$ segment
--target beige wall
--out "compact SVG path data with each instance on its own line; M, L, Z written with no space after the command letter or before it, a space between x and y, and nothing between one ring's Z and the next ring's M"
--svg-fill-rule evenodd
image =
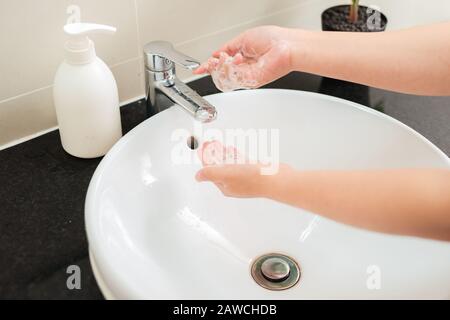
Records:
M93 37L96 44L98 54L111 67L119 86L120 98L123 103L141 97L143 93L141 54L143 44L158 39L171 41L181 50L201 60L222 43L247 28L262 24L276 24L284 26L320 29L320 12L330 5L346 2L343 0L189 0L0 0L0 149L21 138L27 138L57 126L52 99L52 85L54 75L59 64L63 59L63 44L65 40L62 29L68 18L67 9L71 4L81 7L81 21L108 24L118 27L118 32L114 37L102 36ZM427 1L408 0L408 7L403 6L406 1L375 0L364 2L381 6L391 19L391 27L402 27L437 20L450 19L450 0L433 0L447 7L439 10L426 5ZM192 76L186 72L180 72L181 77L186 80Z

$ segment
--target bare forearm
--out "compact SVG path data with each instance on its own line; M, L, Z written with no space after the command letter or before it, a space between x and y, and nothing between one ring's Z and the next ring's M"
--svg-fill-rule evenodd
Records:
M334 220L359 227L387 233L410 235L445 240L450 240L450 170L402 170L400 171L333 171L291 172L288 177L279 180L280 182L273 185L269 198L314 212Z
M425 95L450 95L450 22L429 26L389 32L373 33L309 32L311 31L297 30L293 31L293 49L292 61L293 69L306 72L364 84L375 87L406 93Z

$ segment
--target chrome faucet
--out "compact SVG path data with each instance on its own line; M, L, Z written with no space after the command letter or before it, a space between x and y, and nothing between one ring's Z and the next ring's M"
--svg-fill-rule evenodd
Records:
M188 86L177 78L175 64L177 64L185 68L192 70L200 66L199 62L175 50L171 43L163 41L156 41L148 43L144 48L146 95L147 109L154 114L162 111L169 106L165 107L163 102L167 102L167 98L172 102L184 108L190 114L198 120L205 123L210 122L216 119L217 115L215 107L213 106Z

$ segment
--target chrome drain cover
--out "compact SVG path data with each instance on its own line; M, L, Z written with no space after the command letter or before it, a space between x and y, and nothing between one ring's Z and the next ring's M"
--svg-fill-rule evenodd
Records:
M252 266L251 271L252 276L256 283L262 287L269 290L278 291L290 289L299 282L301 275L300 267L295 260L285 255L273 253L272 254L268 254L258 258Z

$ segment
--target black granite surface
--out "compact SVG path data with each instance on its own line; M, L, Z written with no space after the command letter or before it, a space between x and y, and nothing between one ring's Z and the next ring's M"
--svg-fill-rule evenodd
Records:
M90 268L84 222L84 202L89 182L100 160L81 160L70 156L62 149L58 132L52 132L43 136L0 152L0 299L103 299ZM362 103L381 111L405 123L421 133L450 156L450 97L420 97L394 93L376 89L369 89L344 82L301 73L292 73L267 87L302 90L329 94ZM125 133L146 119L146 111L142 100L122 108L122 118ZM69 290L66 285L68 275L65 270L72 265L78 265L81 269L81 290ZM189 84L203 95L217 93L216 89L208 77Z

